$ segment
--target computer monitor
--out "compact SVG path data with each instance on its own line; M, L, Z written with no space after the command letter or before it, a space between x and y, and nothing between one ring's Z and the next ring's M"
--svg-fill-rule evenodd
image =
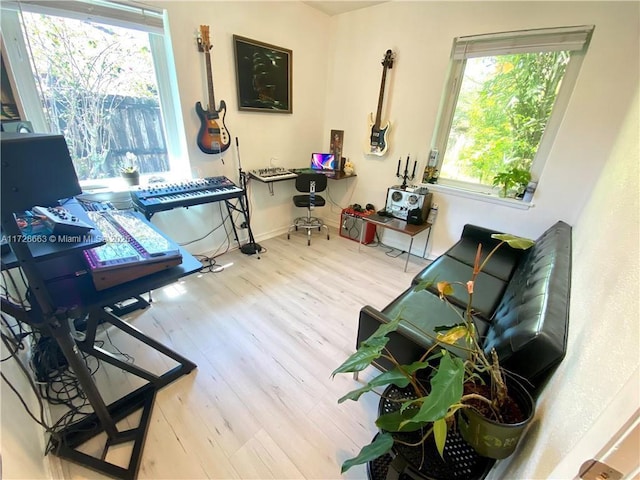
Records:
M82 192L65 139L62 135L26 133L12 133L4 132L0 140L1 174L1 200L2 214L24 211L36 206L53 206L61 199L72 197Z
M311 158L311 168L314 170L324 170L333 171L338 170L338 163L336 158L334 154L326 153L312 153Z

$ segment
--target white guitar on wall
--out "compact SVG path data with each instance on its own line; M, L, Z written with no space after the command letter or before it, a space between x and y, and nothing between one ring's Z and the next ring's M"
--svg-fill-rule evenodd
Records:
M385 154L388 148L388 135L390 127L390 123L388 120L382 127L381 122L381 117L385 86L386 80L387 70L392 68L393 64L393 52L388 49L382 62L383 70L377 110L375 120L372 113L369 114L369 141L365 151L366 154L381 156Z

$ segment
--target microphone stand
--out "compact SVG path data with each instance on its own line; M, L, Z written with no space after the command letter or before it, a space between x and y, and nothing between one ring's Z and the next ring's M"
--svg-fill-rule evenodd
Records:
M247 191L247 179L246 174L242 169L240 158L239 143L237 136L235 139L238 159L239 175L240 188L243 190L243 194L240 198L241 206L242 204L247 230L248 228L249 241L240 247L240 251L245 254L250 255L257 254L257 258L260 259L260 254L262 247L256 242L251 229L250 222L249 201Z

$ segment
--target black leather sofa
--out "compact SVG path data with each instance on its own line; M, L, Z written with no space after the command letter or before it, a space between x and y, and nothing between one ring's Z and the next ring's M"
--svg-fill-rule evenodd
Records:
M473 307L477 314L476 325L486 351L495 347L503 367L527 379L531 384L531 393L535 395L564 357L567 343L571 270L571 226L559 221L538 238L534 246L524 252L503 244L489 261L475 282ZM478 243L482 244L483 256L487 255L498 241L490 237L492 233L501 233L472 225L465 225L459 241L416 276L411 286L381 311L369 306L363 307L360 312L357 345L370 336L382 323L386 323L400 314L403 319L398 330L392 333L387 347L400 363L409 363L418 359L433 342L434 327L455 324L461 321L448 305L440 299L434 285L426 290L415 291L415 286L423 279L467 282L471 277ZM463 310L467 300L465 291L451 299L455 307ZM389 365L382 361L375 366L385 370Z

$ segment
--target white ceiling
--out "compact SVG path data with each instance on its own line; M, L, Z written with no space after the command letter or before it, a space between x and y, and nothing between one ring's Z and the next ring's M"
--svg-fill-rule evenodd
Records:
M387 0L377 1L347 1L340 0L324 1L312 0L310 1L304 1L304 3L331 16L355 10L368 7L382 3L383 3Z

